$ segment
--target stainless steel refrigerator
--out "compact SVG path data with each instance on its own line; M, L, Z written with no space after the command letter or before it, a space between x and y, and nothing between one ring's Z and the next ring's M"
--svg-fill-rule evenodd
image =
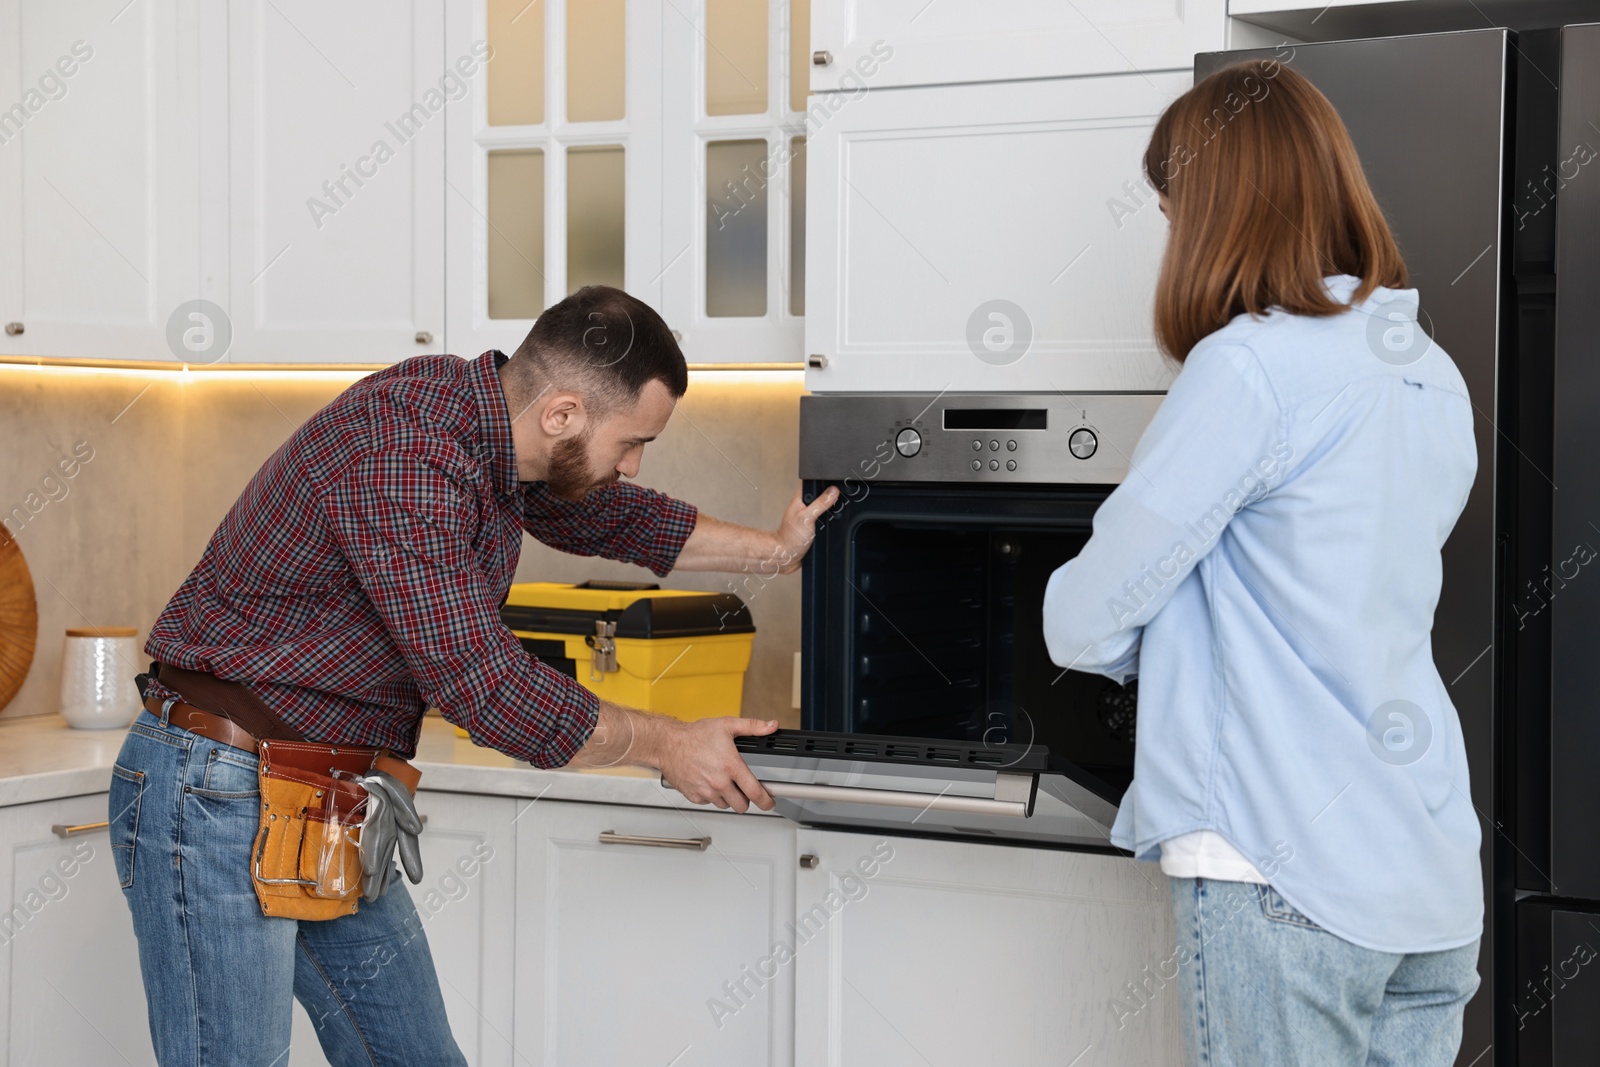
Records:
M1493 29L1198 55L1196 78L1244 57L1273 57L1305 75L1328 96L1348 126L1375 193L1398 238L1421 299L1422 323L1458 363L1477 411L1478 478L1459 523L1444 549L1444 586L1434 625L1434 655L1466 732L1472 798L1482 821L1487 918L1480 967L1483 983L1468 1012L1459 1064L1476 1067L1600 1063L1600 24L1522 33Z

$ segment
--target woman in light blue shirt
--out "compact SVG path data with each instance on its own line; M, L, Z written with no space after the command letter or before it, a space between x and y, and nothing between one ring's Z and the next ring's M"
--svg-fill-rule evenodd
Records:
M1418 297L1337 112L1306 79L1274 62L1250 61L1213 73L1172 105L1157 125L1143 164L1172 224L1154 306L1157 338L1182 369L1131 458L1129 475L1096 513L1092 539L1050 578L1044 609L1045 638L1057 665L1140 681L1135 779L1122 803L1112 840L1142 859L1159 859L1171 882L1179 943L1186 1044L1191 1062L1218 1065L1276 1063L1450 1065L1459 1046L1463 1005L1475 990L1483 908L1479 822L1471 803L1461 726L1431 655L1430 634L1441 585L1441 548L1463 508L1477 469L1472 407L1456 365L1416 325Z

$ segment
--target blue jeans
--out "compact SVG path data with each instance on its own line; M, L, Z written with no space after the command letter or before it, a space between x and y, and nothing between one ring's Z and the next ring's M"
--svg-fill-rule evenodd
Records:
M1450 1067L1461 1042L1463 1008L1480 984L1476 966L1479 942L1437 953L1391 954L1362 948L1329 933L1292 907L1271 887L1238 882L1170 878L1176 920L1178 972L1187 1062L1208 1067L1259 1067L1264 1064L1315 1067Z
M258 819L257 756L174 727L145 711L135 720L115 764L110 795L110 843L117 873L132 913L154 1047L162 1067L283 1067L288 1061L294 997L300 999L314 1024L324 1053L334 1067L409 1065L464 1067L465 1061L450 1032L438 981L420 919L397 873L379 901L360 903L357 913L321 923L263 916L247 866Z

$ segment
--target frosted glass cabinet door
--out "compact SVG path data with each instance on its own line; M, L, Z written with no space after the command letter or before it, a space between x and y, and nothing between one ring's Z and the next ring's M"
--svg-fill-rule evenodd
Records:
M863 80L875 86L908 86L1190 68L1195 53L1223 47L1227 14L1225 0L1007 0L1003 3L962 0L812 0L811 43L814 59L810 82L813 93L851 87Z
M812 391L1164 391L1172 373L1156 350L1151 319L1152 297L1166 238L1166 222L1140 168L1148 137L1163 107L1192 84L1187 71L839 94L814 94L811 100L840 105L808 140L805 352L827 362L806 372Z
M231 261L229 313L233 334L229 362L392 362L414 354L441 351L444 323L444 143L446 123L461 120L467 87L487 77L480 57L444 49L444 0L423 0L403 5L373 0L331 6L307 0L231 0L229 15Z
M194 25L179 26L178 5L168 2L106 7L44 0L0 0L0 326L0 354L83 358L172 360L163 326L178 302L198 296L197 128L199 109Z
M814 866L798 868L796 892L796 1067L925 1067L929 1064L1004 1064L1008 1067L1178 1067L1183 1063L1177 985L1151 977L1173 966L1174 932L1166 880L1154 866L1115 856L801 829L796 838L797 853L817 857Z
M510 354L519 346L540 312L586 284L617 285L658 309L661 302L661 21L666 7L656 0L452 0L445 7L445 50L451 58L475 48L488 48L494 57L485 76L470 80L465 98L451 105L446 126L444 187L447 349L467 358L496 347Z

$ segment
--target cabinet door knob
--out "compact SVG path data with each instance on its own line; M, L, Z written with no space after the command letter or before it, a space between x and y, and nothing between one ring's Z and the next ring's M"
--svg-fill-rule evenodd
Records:
M433 333L426 331L418 331L415 335L415 343L425 345L433 343Z
M23 334L25 328L22 322L15 321L9 322L5 325L5 333L9 336L15 336Z
M833 58L831 52L826 50L818 50L813 52L812 61L815 66L826 66L831 64Z
M807 359L807 366L812 369L825 369L829 364L828 358L822 354L810 354Z
M813 869L818 867L820 861L818 856L814 854L803 854L799 856L799 866L804 869Z

